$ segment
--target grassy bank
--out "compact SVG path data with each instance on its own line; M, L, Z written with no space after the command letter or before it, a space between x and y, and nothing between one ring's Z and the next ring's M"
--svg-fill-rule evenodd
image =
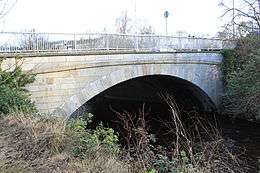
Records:
M207 127L201 119L197 119L194 131L187 131L186 125L182 123L181 118L174 106L175 105L171 105L172 119L167 126L169 133L172 137L167 147L159 144L158 138L149 133L148 126L148 120L145 119L144 112L140 111L135 118L131 115L119 123L125 127L128 135L122 132L116 133L112 128L104 127L101 122L97 127L90 129L88 126L92 120L91 114L69 121L59 117L53 117L35 114L10 114L1 116L0 125L0 172L77 172L96 173L100 172L111 173L127 172L132 173L156 173L181 172L185 173L194 172L245 172L244 165L233 152L226 141L221 137L215 127ZM128 138L128 145L123 145L119 141L124 138ZM131 126L130 121L135 122ZM120 113L121 116L126 113ZM207 138L201 137L202 136L207 136Z
M0 123L0 168L1 172L90 172L128 172L128 165L118 159L118 154L117 138L112 129L106 128L101 125L94 130L85 129L85 121L77 120L68 123L63 118L49 117L38 115L11 114L7 116L2 117Z

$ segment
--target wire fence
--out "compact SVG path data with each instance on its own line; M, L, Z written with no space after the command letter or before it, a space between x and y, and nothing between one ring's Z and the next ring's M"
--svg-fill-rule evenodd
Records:
M92 51L143 51L160 52L167 51L190 50L219 50L232 47L232 42L225 40L210 38L182 37L165 36L153 35L135 35L115 34L93 33L46 33L24 32L0 32L0 54L21 53L56 53L62 52L65 53L69 53L71 52L76 53Z

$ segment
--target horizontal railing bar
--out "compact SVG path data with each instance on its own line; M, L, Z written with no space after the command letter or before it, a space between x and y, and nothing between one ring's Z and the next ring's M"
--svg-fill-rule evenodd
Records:
M58 53L62 52L67 53L76 52L98 51L96 52L105 51L120 51L124 50L135 51L142 51L148 50L152 52L159 52L183 50L220 50L226 48L231 47L235 44L230 40L225 40L217 38L209 38L187 37L181 37L161 35L137 35L125 34L115 33L117 34L109 33L48 33L26 32L0 32L0 55L4 54L21 53L30 53L35 54L41 52L45 52Z
M200 39L211 40L215 40L224 41L228 39L215 38L213 37L206 38L208 37L190 37L178 36L166 35L148 34L140 34L134 35L136 34L131 34L113 33L93 33L69 33L63 32L65 33L51 32L20 32L10 31L12 32L1 31L0 34L19 34L24 35L22 34L35 35L68 35L72 36L77 35L75 36L89 35L93 35L116 36L141 37L157 37L168 38L185 39Z

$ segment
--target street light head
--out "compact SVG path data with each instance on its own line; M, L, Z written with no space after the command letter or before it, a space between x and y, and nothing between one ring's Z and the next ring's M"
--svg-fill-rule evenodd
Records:
M169 17L169 12L167 11L164 12L164 17L167 18Z
M225 6L224 2L222 1L224 0L221 0L221 2L217 5L221 7Z

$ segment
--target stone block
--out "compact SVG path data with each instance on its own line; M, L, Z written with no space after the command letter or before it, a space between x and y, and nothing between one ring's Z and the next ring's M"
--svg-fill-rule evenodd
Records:
M45 112L49 110L57 110L68 116L88 100L108 88L121 82L137 77L147 75L168 75L182 78L195 84L207 93L214 100L218 99L218 92L222 92L221 85L221 77L219 65L222 61L222 57L220 54L210 53L207 54L203 53L163 53L156 54L136 54L104 55L65 56L41 57L36 57L24 58L23 70L29 70L34 69L33 71L43 74L38 74L34 83L26 87L32 94L31 98L37 103L39 110ZM10 65L15 64L15 59L11 58L3 61L1 67L7 68Z

